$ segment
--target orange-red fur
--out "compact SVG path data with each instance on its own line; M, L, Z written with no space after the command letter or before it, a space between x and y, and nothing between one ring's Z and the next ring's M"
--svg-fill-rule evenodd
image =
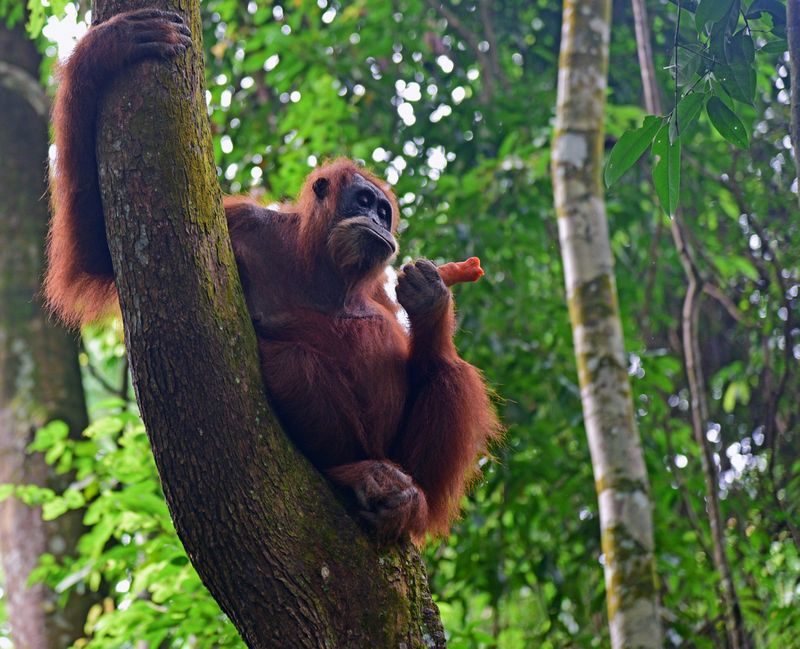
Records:
M453 304L448 292L442 307L430 313L410 313L410 336L396 320L396 304L385 294L383 265L355 275L336 266L337 246L352 245L345 235L332 235L339 197L357 173L385 193L392 206L392 232L397 228L398 205L388 185L351 161L340 158L310 173L296 203L273 212L241 197L227 197L224 204L232 242L249 309L258 335L263 375L269 397L289 435L318 468L338 484L353 488L365 508L375 507L378 528L388 537L409 531L417 540L427 532L446 533L488 441L499 429L479 371L458 357L452 340L454 324ZM46 293L53 309L72 326L89 321L108 311L114 300L113 272L105 235L94 151L96 108L104 81L126 61L113 58L123 48L92 28L64 68L54 113L57 159ZM321 199L312 189L319 178L328 180L328 193ZM399 505L382 506L403 492L411 495Z

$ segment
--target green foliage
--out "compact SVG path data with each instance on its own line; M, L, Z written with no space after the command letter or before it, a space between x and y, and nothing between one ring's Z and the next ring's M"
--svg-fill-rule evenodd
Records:
M733 0L701 0L698 5L695 14L695 24L698 32L703 32L709 23L713 24L717 23L727 16L733 5Z
M606 186L614 184L628 169L634 165L653 142L656 135L664 122L653 116L648 116L640 127L626 132L620 138L610 153L605 168L604 175Z
M717 97L711 97L706 104L706 111L711 122L716 129L723 137L741 148L747 148L748 142L748 136L741 121L732 110L731 110Z
M652 153L654 160L652 175L654 186L660 202L667 214L674 215L678 207L680 186L681 154L681 143L679 137L671 137L672 129L672 123L664 123L656 134L652 143Z
M662 207L668 215L674 215L680 201L680 153L682 140L693 138L694 131L692 127L704 104L709 122L722 137L738 147L747 149L750 137L744 122L750 117L746 106L752 106L756 97L757 65L752 20L759 20L764 16L771 17L770 35L782 40L768 40L762 37L759 52L765 54L785 51L785 9L779 1L754 2L746 13L742 9L740 0L702 0L695 8L694 31L686 27L686 21L680 22L682 8L679 3L676 10L678 25L672 43L671 73L675 91L675 99L669 115L670 131L657 131L652 119L638 129L627 133L617 141L608 158L605 170L606 186L612 185L633 165L651 142L654 187Z
M244 647L235 631L200 582L175 534L160 488L144 428L138 416L127 409L127 402L114 398L97 405L93 422L79 441L66 438L66 426L61 422L53 422L38 431L30 450L47 450L46 459L61 472L74 472L74 484L59 495L45 489L17 487L16 494L28 503L42 504L44 519L52 519L69 510L85 508L84 522L88 530L78 543L79 556L60 566L46 555L31 578L47 581L59 594L77 588L106 593L106 599L94 606L89 615L86 629L92 636L85 649L121 649L142 640L164 647Z

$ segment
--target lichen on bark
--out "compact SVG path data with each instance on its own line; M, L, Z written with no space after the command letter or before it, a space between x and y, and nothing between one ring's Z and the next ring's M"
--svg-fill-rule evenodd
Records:
M660 648L661 644L653 553L652 514L647 477L639 438L635 423L626 365L600 173L603 150L603 122L608 59L611 5L610 0L564 1L556 121L552 158L552 175L569 310L573 333L585 424L591 454L599 506L609 626L613 648Z

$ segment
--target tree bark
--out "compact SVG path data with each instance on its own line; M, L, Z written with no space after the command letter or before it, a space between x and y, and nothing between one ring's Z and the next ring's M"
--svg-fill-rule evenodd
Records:
M645 0L632 0L632 6L637 47L637 54L639 62L646 110L652 115L662 115L662 107L661 96L657 81L652 50L650 24L646 8Z
M147 61L121 75L108 89L101 109L97 147L103 202L135 389L175 527L197 572L251 648L392 647L443 647L445 643L438 612L430 597L423 563L411 545L380 547L371 542L319 474L290 444L268 408L261 379L254 332L245 306L222 211L207 122L198 0L181 0L156 6L181 11L194 33L194 48L175 61ZM153 3L101 0L95 3L95 20Z
M48 140L46 112L40 111L44 92L38 82L40 56L20 25L13 29L0 26L0 76L0 106L4 107L0 127L0 305L0 483L33 484L62 490L69 478L56 475L40 455L25 452L37 429L55 419L66 421L72 435L79 435L87 424L76 339L55 326L44 309L39 295L48 217L46 171ZM83 530L81 511L73 511L51 522L42 522L40 508L31 508L12 498L0 505L0 548L6 580L6 594L12 640L18 649L62 649L81 636L91 596L73 594L65 606L57 604L57 594L41 584L28 585L28 576L46 551L60 558L74 549Z
M661 640L653 552L652 513L647 474L634 417L623 343L602 185L603 123L608 62L611 0L565 0L564 4L552 172L567 293L579 375L584 416L598 494L608 614L612 646L621 649L661 647Z

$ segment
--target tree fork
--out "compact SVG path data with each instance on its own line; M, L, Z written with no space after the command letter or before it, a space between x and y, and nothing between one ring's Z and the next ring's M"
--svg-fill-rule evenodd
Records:
M109 85L101 108L97 137L98 164L108 237L113 260L135 390L175 527L197 572L250 647L445 647L439 614L430 597L423 563L411 545L379 547L366 536L318 473L290 444L274 418L264 395L254 332L246 309L221 206L206 113L199 1L141 2L98 0L93 8L96 22L120 12L150 6L181 12L193 32L194 48L172 61L147 61L124 72Z

